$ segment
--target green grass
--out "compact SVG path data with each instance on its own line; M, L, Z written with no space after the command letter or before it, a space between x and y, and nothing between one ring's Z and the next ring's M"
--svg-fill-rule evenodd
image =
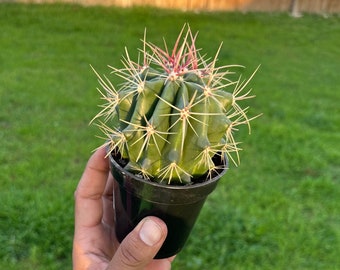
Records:
M242 129L239 137L243 142L242 162L239 168L232 167L221 181L217 189L209 198L185 248L176 259L173 269L309 269L340 270L340 75L340 17L336 15L325 18L314 15L305 15L299 19L290 18L287 14L229 13L196 14L148 9L123 9L66 5L26 5L1 3L0 8L0 222L0 269L70 269L73 226L73 192L91 151L102 142L94 136L100 132L88 123L98 110L99 96L96 90L97 81L89 66L90 63L101 73L108 72L107 63L119 67L125 44L129 48L133 57L143 35L144 27L148 28L149 39L161 45L163 35L168 41L176 37L184 22L189 22L193 30L200 30L198 45L212 57L222 40L224 44L220 56L220 64L240 63L246 65L245 75L249 75L261 63L261 68L251 84L257 97L249 102L252 114L265 113L262 117L253 122L253 134L248 138L246 130Z

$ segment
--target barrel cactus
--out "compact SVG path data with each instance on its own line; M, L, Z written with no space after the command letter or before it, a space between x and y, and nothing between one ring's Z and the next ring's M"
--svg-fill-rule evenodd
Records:
M97 76L102 89L98 89L105 101L101 111L93 118L105 135L108 148L108 154L113 154L125 161L124 168L145 179L166 184L192 184L197 179L208 179L227 166L226 158L229 157L235 163L239 162L239 144L234 140L233 133L237 130L239 125L249 125L250 120L247 116L248 108L243 108L239 105L239 101L254 97L244 88L252 78L255 72L246 80L241 81L240 77L234 80L230 79L231 70L236 65L216 66L219 48L214 58L208 59L202 55L195 45L197 34L193 34L189 26L184 26L177 39L170 53L166 44L163 49L147 41L144 34L143 44L138 61L132 61L127 50L122 62L125 66L121 69L109 66L113 74L119 77L125 81L118 88L105 76L101 76L93 69Z

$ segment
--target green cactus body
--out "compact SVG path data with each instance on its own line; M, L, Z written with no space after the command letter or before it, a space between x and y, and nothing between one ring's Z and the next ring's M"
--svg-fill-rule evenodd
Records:
M109 80L105 80L97 74L100 83L106 92L103 96L107 102L102 110L94 119L105 116L105 120L99 124L102 129L109 139L110 152L119 151L121 156L129 162L124 168L145 178L162 183L173 184L187 184L204 175L210 176L219 169L223 169L225 165L225 156L240 150L232 135L235 126L242 124L248 124L249 120L246 115L246 110L241 109L237 102L249 97L248 93L240 95L245 86L238 81L233 82L226 78L232 66L227 66L215 68L216 58L209 64L199 55L195 45L195 37L188 26L187 32L183 37L183 29L178 38L170 56L167 49L163 50L148 42L144 37L143 60L143 65L131 61L128 54L124 61L125 69L112 68L114 73L127 81L117 91ZM216 166L212 158L218 154L222 160L220 167ZM232 91L227 90L232 87Z

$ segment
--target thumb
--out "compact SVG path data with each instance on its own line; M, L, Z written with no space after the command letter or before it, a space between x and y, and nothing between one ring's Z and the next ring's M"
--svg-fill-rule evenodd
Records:
M166 237L167 233L167 228L164 222L158 218L154 217L145 217L136 227L122 242L114 256L107 270L113 270L117 269L122 270L135 270L144 269L147 265L151 263L154 257L157 253L161 247Z

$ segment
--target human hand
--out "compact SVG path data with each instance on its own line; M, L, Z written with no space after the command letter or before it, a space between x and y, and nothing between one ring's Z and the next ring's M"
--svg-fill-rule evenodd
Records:
M171 263L174 257L157 260L152 260L162 245L167 235L167 227L163 221L155 217L147 217L141 221L131 233L119 244L116 238L114 228L114 217L112 197L115 184L112 176L109 170L109 165L108 161L105 157L106 153L103 147L95 152L89 160L75 192L75 230L73 244L73 270L167 270L171 269Z

